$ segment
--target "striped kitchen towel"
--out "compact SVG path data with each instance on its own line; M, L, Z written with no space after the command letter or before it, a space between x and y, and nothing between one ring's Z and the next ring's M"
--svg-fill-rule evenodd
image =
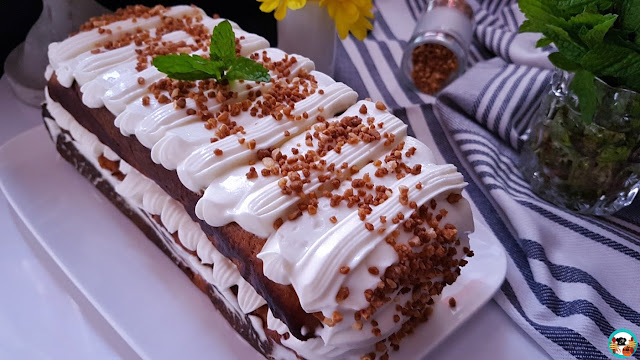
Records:
M534 195L518 170L518 155L524 133L533 119L553 72L546 58L547 51L534 48L536 34L518 34L517 29L523 18L515 0L486 0L474 5L476 25L474 42L470 52L471 69L442 92L437 99L405 89L399 79L399 66L403 48L426 4L426 0L377 0L374 29L363 43L350 37L338 44L336 77L355 88L361 95L383 100L396 114L410 125L411 134L423 139L429 131L438 141L436 151L448 162L456 164L470 183L467 192L508 253L508 267L506 280L494 299L553 359L609 359L608 338L614 330L624 328L640 334L640 200L613 216L600 218L577 215L561 210ZM640 359L640 350L634 356Z

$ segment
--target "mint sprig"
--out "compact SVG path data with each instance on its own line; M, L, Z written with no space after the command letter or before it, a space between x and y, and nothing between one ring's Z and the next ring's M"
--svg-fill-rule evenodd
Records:
M178 54L159 55L153 59L152 64L161 72L174 79L191 81L208 79L225 80L231 81L236 80L245 80L265 82L270 80L269 72L263 65L248 58L237 56L235 50L235 36L229 21L225 20L217 25L213 30L210 45L210 59L198 55Z
M535 45L539 47L555 44L559 52L550 54L549 59L556 67L576 74L570 88L578 96L582 118L585 123L591 123L597 107L596 84L596 77L615 87L623 87L640 92L640 7L636 0L519 0L519 6L527 19L520 28L520 32L538 32L543 34L543 38Z

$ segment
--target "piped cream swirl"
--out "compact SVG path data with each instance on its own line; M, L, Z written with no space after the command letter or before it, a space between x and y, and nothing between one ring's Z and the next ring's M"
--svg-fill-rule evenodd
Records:
M392 190L392 195L383 203L375 207L366 220L374 226L377 231L368 231L360 218L356 207L350 208L345 205L331 208L329 198L320 198L318 214L311 216L305 215L295 220L286 222L271 235L258 256L263 262L263 271L267 277L279 283L292 285L298 295L301 305L307 313L320 312L330 319L334 311L339 312L345 320L331 327L326 326L319 333L325 345L340 348L345 351L370 345L378 339L370 336L370 329L356 330L352 328L354 313L369 306L364 296L365 290L376 288L381 276L372 275L367 269L374 267L382 270L398 261L398 256L394 248L385 242L385 236L399 228L403 223L394 224L389 221L382 225L381 216L391 217L401 212L408 219L413 210L399 202L400 187L408 187L410 199L418 204L423 204L432 199L449 212L447 221L457 225L461 247L468 246L468 235L473 229L470 207L464 198L454 205L445 200L451 192L459 193L466 185L461 175L453 165L434 165L431 151L423 144L411 137L405 137L405 149L416 147L416 153L404 161L408 166L422 165L422 173L397 180L394 176L377 178L375 183L384 185ZM391 302L379 309L375 317L384 338L397 330L402 322L394 322L395 303ZM364 176L367 172L373 178L377 167L371 163L360 170L357 176ZM347 287L351 295L343 301L336 301L336 295L341 287ZM413 235L402 231L397 241L407 243ZM351 186L350 182L344 182L335 193L342 193ZM347 275L339 272L342 266L348 266L350 270ZM337 224L330 221L331 215L337 217ZM377 230L384 227L385 231L381 235ZM415 188L419 182L422 189Z

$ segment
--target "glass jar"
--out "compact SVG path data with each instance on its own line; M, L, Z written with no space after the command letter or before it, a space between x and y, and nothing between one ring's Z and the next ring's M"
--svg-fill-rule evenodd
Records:
M613 87L596 78L595 82L598 102L593 121L587 123L582 119L578 104L578 98L570 89L572 74L560 71L555 74L550 90L542 101L541 107L531 127L521 155L521 168L526 179L530 182L532 190L547 201L576 212L595 215L608 215L632 203L640 187L640 94L626 89Z
M412 35L404 49L401 64L402 77L406 85L411 89L433 95L443 88L464 72L466 68L469 48L472 39L473 21L473 10L465 0L429 0L427 7L415 27Z

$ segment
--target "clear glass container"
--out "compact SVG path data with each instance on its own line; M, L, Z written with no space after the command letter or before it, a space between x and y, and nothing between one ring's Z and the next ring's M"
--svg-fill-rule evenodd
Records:
M473 23L473 11L470 5L464 0L429 0L427 7L421 16L415 27L412 35L404 49L401 64L401 69L403 80L408 87L416 91L420 91L430 94L434 94L447 85L464 72L467 66L468 51L472 39Z
M589 123L582 119L579 109L577 96L568 89L573 75L559 70L555 75L550 89L543 100L539 112L530 129L521 154L521 166L524 176L530 183L533 191L546 200L564 208L581 213L595 215L608 215L632 203L640 187L640 94L626 89L613 87L599 79L595 80L598 103L593 121Z

